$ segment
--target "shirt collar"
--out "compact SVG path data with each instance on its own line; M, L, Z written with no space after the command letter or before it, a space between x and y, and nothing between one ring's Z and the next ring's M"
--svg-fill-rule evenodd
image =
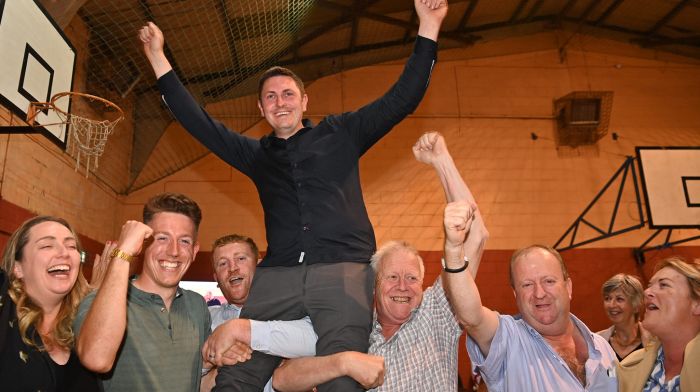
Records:
M302 134L313 128L314 124L308 119L302 119L303 128L287 139L278 138L273 131L266 135L261 139L262 146L265 148L268 148L272 146L280 147L285 145L288 141L292 141Z

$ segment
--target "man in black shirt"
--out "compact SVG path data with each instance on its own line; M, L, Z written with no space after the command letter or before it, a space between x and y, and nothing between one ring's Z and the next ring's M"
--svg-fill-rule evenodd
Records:
M363 201L359 177L359 158L374 144L417 107L425 92L436 57L438 32L447 11L446 0L414 0L420 23L415 48L399 79L384 96L354 112L328 116L315 126L302 118L308 101L301 80L289 70L275 66L261 76L258 107L274 131L257 141L230 130L207 114L190 95L175 75L163 51L163 34L151 22L139 32L146 55L154 70L164 100L183 127L219 157L252 179L257 187L264 211L268 249L259 267L241 317L260 320L294 320L309 314L318 335L317 356L350 350L366 352L372 316L372 290L374 277L368 262L376 247L373 230ZM281 359L255 352L251 361L221 369L217 378L217 387L235 390L261 390ZM212 336L210 354L219 359L228 342L225 323ZM353 380L344 377L318 387L320 391L362 390Z

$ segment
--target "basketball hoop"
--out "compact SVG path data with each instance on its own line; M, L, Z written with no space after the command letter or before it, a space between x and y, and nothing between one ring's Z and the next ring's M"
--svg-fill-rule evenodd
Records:
M85 93L73 92L62 92L53 96L50 102L31 102L27 115L27 123L32 126L37 126L36 117L41 111L52 110L60 120L50 124L40 124L41 126L60 125L70 125L72 129L71 148L76 154L76 172L81 160L81 154L86 156L86 178L88 177L90 166L90 161L93 160L94 166L93 170L98 168L98 159L103 154L108 137L112 132L114 128L124 117L122 109L114 103L106 99ZM100 104L105 112L114 112L114 119L95 120L65 111L55 104L64 97L69 100L78 99Z

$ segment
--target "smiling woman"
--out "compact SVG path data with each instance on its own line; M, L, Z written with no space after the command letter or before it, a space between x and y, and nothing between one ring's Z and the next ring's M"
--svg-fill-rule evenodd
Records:
M608 341L615 352L619 362L632 352L645 346L649 343L650 335L641 325L640 319L643 299L643 288L641 283L636 277L625 274L616 274L605 282L602 287L603 303L606 314L614 325L597 333L602 336Z
M96 378L81 366L73 350L73 334L71 326L77 306L87 290L87 282L83 278L78 237L64 219L47 216L39 216L25 221L11 236L4 251L0 273L0 364L0 383L5 391L47 390L54 391L98 391Z
M676 257L661 260L655 267L654 273L645 292L645 299L646 312L643 324L658 340L631 354L618 367L619 391L655 391L659 390L674 391L695 391L700 383L700 374L697 370L700 366L700 261L688 262Z

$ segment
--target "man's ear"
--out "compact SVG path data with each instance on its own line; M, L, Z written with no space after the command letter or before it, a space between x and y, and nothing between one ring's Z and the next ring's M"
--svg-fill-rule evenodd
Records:
M302 112L306 112L307 108L308 100L308 98L307 94L303 94L302 100L301 105L302 103Z
M258 108L260 111L261 117L264 117L264 113L262 105L260 100L258 100L257 103ZM305 111L305 107L304 105L304 109Z
M193 248L193 252L192 261L195 259L198 252L200 248L200 245L198 241L197 240L194 244Z
M571 278L567 278L566 283L567 288L568 292L569 300L573 299L572 298L572 294L573 284Z

